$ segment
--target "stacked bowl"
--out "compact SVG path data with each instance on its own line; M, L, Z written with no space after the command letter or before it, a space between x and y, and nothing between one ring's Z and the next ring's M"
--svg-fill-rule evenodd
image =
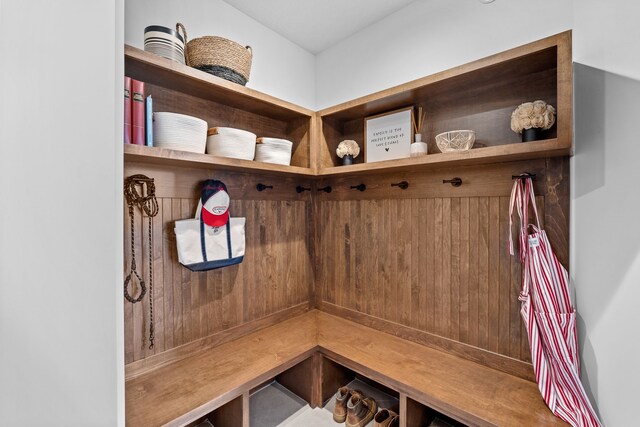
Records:
M257 143L255 151L255 160L267 163L286 165L290 165L293 142L283 139L262 137L257 139Z
M145 28L144 39L144 51L152 53L180 63L185 64L184 45L184 41L181 35L176 31L166 27L153 25Z
M204 154L205 150L207 135L207 122L198 118L181 114L166 112L155 112L153 115L153 124L154 146L158 147Z

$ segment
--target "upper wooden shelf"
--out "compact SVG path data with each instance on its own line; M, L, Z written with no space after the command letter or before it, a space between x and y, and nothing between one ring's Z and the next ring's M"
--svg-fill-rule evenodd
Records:
M159 86L171 88L176 91L223 104L228 106L275 119L287 121L302 118L309 118L313 115L312 111L294 104L246 87L236 84L201 71L125 44L125 75Z
M124 155L125 161L146 163L167 166L178 166L195 168L214 169L227 171L261 173L272 175L309 176L315 175L310 168L280 165L261 162L229 158L154 147L150 147L138 145L124 144Z
M511 81L526 79L535 74L561 67L560 73L571 72L571 30L487 57L428 76L330 107L318 111L320 117L346 121L378 114L412 105L423 103L428 98L443 96L452 91L457 94L472 95L475 88L499 84L505 77Z

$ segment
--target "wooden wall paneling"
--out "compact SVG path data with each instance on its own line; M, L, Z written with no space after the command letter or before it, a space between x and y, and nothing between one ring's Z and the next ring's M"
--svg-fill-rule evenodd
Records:
M469 333L469 337L467 343L473 346L478 346L479 342L478 339L479 327L478 323L479 295L479 226L480 222L479 207L479 199L474 197L469 199L470 223L470 235L469 246L470 258L469 281L468 285L469 293L469 309L468 313Z
M410 199L410 218L409 223L411 250L410 265L415 267L409 269L410 279L410 307L408 307L410 318L409 324L415 328L419 328L421 292L420 287L419 267L420 263L419 242L419 214L418 207L420 202L416 199ZM375 264L372 274L375 275L376 268Z
M156 354L164 351L166 338L165 333L165 323L164 300L165 296L164 285L164 277L163 242L164 244L162 215L158 211L158 215L152 218L153 224L153 268L154 272L153 283L153 296L154 332L154 346L153 353ZM158 203L160 207L164 200L159 200Z
M450 302L449 306L450 320L449 338L459 341L460 331L460 198L451 198L450 242L450 263L449 267L450 275ZM445 258L449 258L444 251Z
M427 226L426 230L427 234L425 236L421 236L421 240L426 240L427 244L426 264L427 268L426 283L426 331L436 333L435 324L435 316L436 304L435 297L436 269L435 228L436 220L435 199L426 199L426 220Z
M497 305L498 309L498 315L499 329L497 352L512 357L519 357L519 354L513 355L510 350L511 333L510 320L510 314L511 306L518 305L513 303L515 295L511 292L510 279L511 264L514 257L510 256L509 251L509 198L500 196L498 213L499 217L498 239L499 245L499 278L498 301Z
M498 352L500 332L499 317L500 310L499 299L499 283L500 251L501 243L499 239L500 235L499 218L500 220L499 203L499 197L491 197L489 201L489 226L488 230L489 234L489 279L488 284L489 288L488 297L488 349L494 352Z
M458 308L459 330L458 340L462 342L469 342L469 287L470 277L469 273L470 253L471 252L469 234L470 220L469 197L460 198L460 215L459 246L460 250L459 259L459 272L458 299L459 303Z
M563 157L555 159L546 159L546 165L547 171L545 184L544 217L545 230L552 244L556 256L561 263L568 269L569 263L569 211L570 204L569 165L569 157Z
M126 326L125 355L129 375L154 365L157 362L142 363L145 358L153 358L160 363L182 357L183 351L175 348L211 337L207 345L221 341L215 336L226 331L242 331L237 327L255 322L281 312L286 313L302 304L309 308L308 283L313 280L313 269L308 232L308 225L311 199L309 194L297 194L294 187L300 181L294 177L278 179L272 191L257 192L255 188L256 177L250 175L181 168L163 170L161 166L127 163L125 167L125 177L138 172L155 178L160 213L154 219L154 316L156 343L154 349L148 349L149 319L148 297L140 304L125 303ZM232 215L247 217L245 259L242 264L204 273L192 272L179 264L175 247L174 221L193 217L198 193L198 182L211 177L221 179L227 184L232 200L230 208ZM136 212L135 222L136 238L136 250L139 271L148 277L148 250L147 219ZM130 241L125 236L125 270L130 260ZM198 344L193 348L200 349L204 345ZM271 318L274 322L283 318Z
M565 218L563 207L549 195L563 190L554 187L569 185L561 177L566 174L559 160L549 160L557 163L558 177L553 178L546 161L532 161L461 168L455 171L435 171L375 177L386 182L374 184L363 193L347 189L347 184L356 185L355 180L342 179L324 180L319 185L332 184L333 193L318 195L317 205L325 226L333 230L319 235L318 247L326 253L325 276L318 278L320 286L328 291L320 307L337 314L351 316L362 315L380 319L383 329L395 324L428 334L428 338L419 334L425 342L456 349L477 360L488 360L483 352L498 354L498 361L491 361L525 377L531 376L530 368L523 368L530 360L527 338L519 314L520 265L508 252L509 197L513 181L510 177L526 171L536 172L537 206L542 218L550 217L547 210L560 212L560 218ZM410 189L389 191L387 184L411 176ZM463 176L463 187L442 186L442 179ZM567 233L568 229L557 226L557 234ZM506 359L521 360L525 365L515 364ZM470 347L458 347L452 343L461 343Z

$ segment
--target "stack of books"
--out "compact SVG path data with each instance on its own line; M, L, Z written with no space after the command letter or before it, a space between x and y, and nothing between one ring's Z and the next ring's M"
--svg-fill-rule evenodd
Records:
M151 96L145 96L145 83L141 81L125 76L124 99L124 143L129 144L153 146L153 109Z

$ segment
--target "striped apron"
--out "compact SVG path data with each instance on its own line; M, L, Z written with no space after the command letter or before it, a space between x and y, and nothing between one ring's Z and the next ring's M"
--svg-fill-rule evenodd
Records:
M586 395L579 376L579 360L576 325L576 313L570 299L568 273L555 256L544 230L540 227L531 178L520 178L515 181L511 195L510 206L510 235L509 248L511 255L515 254L511 230L515 208L520 220L519 243L523 282L519 299L521 303L521 314L527 329L533 367L540 392L545 402L554 414L573 426L602 426ZM535 218L535 225L529 223L530 206Z

